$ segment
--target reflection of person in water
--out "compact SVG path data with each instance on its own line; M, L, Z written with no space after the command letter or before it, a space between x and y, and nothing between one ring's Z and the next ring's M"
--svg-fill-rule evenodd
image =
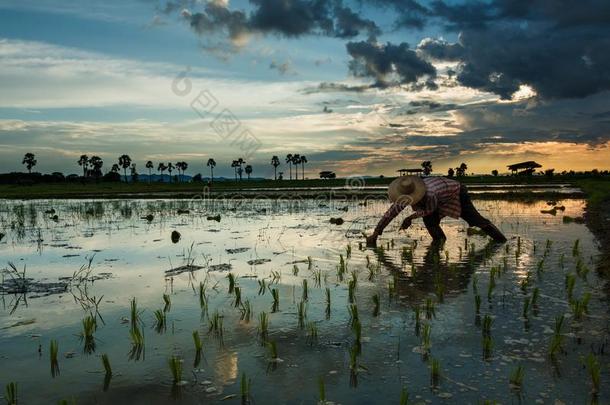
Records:
M378 237L392 220L405 208L410 205L415 211L402 222L401 229L406 229L411 225L413 220L421 217L429 233L435 241L446 240L445 235L440 226L441 219L446 216L464 219L469 225L478 227L497 242L506 242L506 238L498 228L480 214L474 206L471 200L466 187L457 181L441 177L400 176L389 185L388 194L393 204L380 220L372 235L367 238L367 245L374 246Z
M428 247L422 264L416 265L412 274L408 275L402 266L393 262L388 256L386 251L382 249L373 249L380 263L391 272L394 277L396 291L399 296L403 297L409 302L418 302L432 293L436 293L438 283L442 281L446 295L458 295L467 290L472 275L476 268L485 262L486 258L494 255L501 247L496 244L490 244L479 250L471 251L465 260L452 265L440 259L443 244L434 242Z

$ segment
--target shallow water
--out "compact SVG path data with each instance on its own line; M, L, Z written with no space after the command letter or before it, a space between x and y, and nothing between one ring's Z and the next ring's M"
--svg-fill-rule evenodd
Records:
M0 242L0 269L11 262L35 281L57 282L60 277L70 277L92 257L92 275L102 275L101 279L73 286L61 294L1 295L0 330L0 384L16 381L22 403L50 403L73 398L79 403L143 403L240 401L240 380L243 372L251 382L250 394L253 402L314 403L318 400L318 380L323 377L328 401L353 404L398 402L403 386L409 393L411 402L468 403L490 400L502 403L585 403L592 400L590 378L580 358L594 352L602 365L600 403L609 403L608 355L602 353L608 338L608 302L594 269L595 239L583 224L564 224L561 216L581 217L585 202L573 199L560 202L566 209L554 216L539 212L549 208L544 201L528 205L516 202L476 201L482 213L499 225L509 238L509 244L489 247L484 236L467 236L465 222L447 219L442 222L449 241L438 252L433 248L420 220L407 233L397 232L398 218L380 239L378 250L362 248L361 230L370 230L388 205L378 201L363 206L357 201L330 202L321 207L318 201L90 201L64 201L0 202L0 232L7 234ZM143 312L145 351L140 361L129 360L129 305L134 296ZM95 353L86 354L83 349L81 321L87 314L81 299L94 296L100 300ZM362 331L359 372L351 373L349 351L355 344L355 334L350 324L348 285L353 273L357 276L355 295ZM566 273L576 274L577 259L582 261L573 294L575 300L590 292L588 311L581 322L574 319L565 288ZM253 311L250 322L243 320L229 289L228 272L218 264L229 265ZM556 316L565 314L562 351L553 362L547 356ZM269 313L269 341L275 341L280 362L270 362L270 349L261 343L258 330L260 312ZM153 312L164 307L163 293L172 297L164 333L155 331ZM483 354L481 320L491 315L493 348L487 359ZM183 385L173 386L168 360L173 355L183 358ZM52 378L48 352L51 339L59 341L59 375ZM509 374L521 363L526 373L521 391L510 388ZM308 281L305 327L300 328L296 308L302 299L304 278ZM217 311L223 318L223 339L208 331L209 320ZM259 279L279 291L279 310L273 314L271 290L259 295ZM198 330L203 340L203 358L196 368L192 332ZM202 269L165 278L166 271L191 262ZM440 360L441 376L437 386L432 388L429 368L432 359ZM101 354L108 354L114 374L105 388ZM431 337L428 357L422 354L422 328L430 324ZM523 316L524 301L538 287L539 302ZM207 311L200 309L198 285L206 280ZM433 301L436 315L427 320L424 301ZM310 321L318 328L317 342L308 339ZM373 295L380 296L380 315L373 316ZM482 300L479 317L475 315L475 286ZM342 254L347 268L342 281L337 273ZM495 288L488 295L491 269L495 268ZM326 287L331 293L330 315L326 316ZM173 244L170 235L175 229L181 233L180 242ZM330 217L343 217L344 225L329 224ZM418 331L414 308L422 307ZM530 282L523 293L521 282L529 275ZM574 241L579 240L578 255L573 256ZM206 218L220 213L220 222ZM282 275L273 282L272 271ZM140 218L152 213L152 221ZM349 259L345 247L352 245Z

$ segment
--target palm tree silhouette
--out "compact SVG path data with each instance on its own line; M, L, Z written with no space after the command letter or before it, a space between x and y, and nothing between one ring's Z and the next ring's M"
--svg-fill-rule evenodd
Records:
M425 161L420 165L422 166L424 175L430 175L432 172L432 162L430 161Z
M127 170L131 165L131 159L129 155L124 154L119 157L119 166L120 166L124 169L125 182L127 182L127 178L126 176Z
M84 155L81 155L78 161L77 160L78 165L83 167L83 177L86 177L88 167L89 159L87 155L86 154L82 154Z
M461 163L459 167L456 168L456 173L458 177L462 177L466 175L467 166L465 163Z
M239 164L237 160L233 160L231 166L233 168L234 168L235 181L237 181L237 169L239 166Z
M293 159L293 155L291 154L287 154L286 156L286 160L285 160L289 165L289 179L292 180L292 171L291 173Z
M454 176L455 172L453 168L449 168L448 171L448 177L450 177L450 178Z
M160 163L159 164L157 170L161 172L161 181L163 181L163 172L169 168L165 165L166 164L162 162ZM171 182L171 179L170 180Z
M154 167L154 166L153 162L149 160L149 161L146 162L146 166L144 166L148 169L149 173L149 176L148 181L150 185L152 174L151 172Z
M253 170L253 167L251 165L247 165L246 167L245 165L245 171L248 177L248 180L250 180L250 176Z
M298 180L298 172L299 166L301 162L301 158L299 154L294 154L292 160L292 164L294 165L295 169L295 180Z
M211 182L213 182L214 176L213 171L216 164L215 160L211 158L209 158L207 162L207 166L210 167L211 175Z
M277 180L277 168L280 164L280 161L278 157L274 155L271 160L271 164L274 168L274 179Z
M300 157L301 164L302 166L302 179L305 180L304 169L305 162L306 163L308 163L307 157L303 155L303 156Z
M169 172L169 180L170 184L172 182L171 175L171 174L175 167L174 166L170 161L167 166L168 174Z
M29 173L31 173L31 169L37 164L37 160L35 159L35 155L32 153L26 153L23 159L22 164L26 165L26 167Z
M92 168L92 171L97 181L99 178L102 174L101 169L103 166L103 161L100 157L96 156L92 156L89 160L89 163Z

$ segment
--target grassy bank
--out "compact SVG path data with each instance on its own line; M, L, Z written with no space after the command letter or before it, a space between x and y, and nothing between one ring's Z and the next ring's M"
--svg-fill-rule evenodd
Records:
M598 240L600 244L599 246L601 255L598 262L598 271L605 276L610 278L610 179L606 178L600 179L583 179L578 181L577 184L585 193L587 197L587 211L585 215L586 223Z

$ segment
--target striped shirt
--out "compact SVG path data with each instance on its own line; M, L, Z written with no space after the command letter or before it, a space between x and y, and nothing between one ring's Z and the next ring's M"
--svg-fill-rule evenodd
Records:
M441 218L447 216L454 218L459 218L461 213L460 194L460 182L442 177L426 177L422 179L426 186L426 193L423 199L412 207L414 211L412 218L424 217L433 214L437 209ZM375 230L380 235L390 222L407 206L397 202L390 207L381 219Z

